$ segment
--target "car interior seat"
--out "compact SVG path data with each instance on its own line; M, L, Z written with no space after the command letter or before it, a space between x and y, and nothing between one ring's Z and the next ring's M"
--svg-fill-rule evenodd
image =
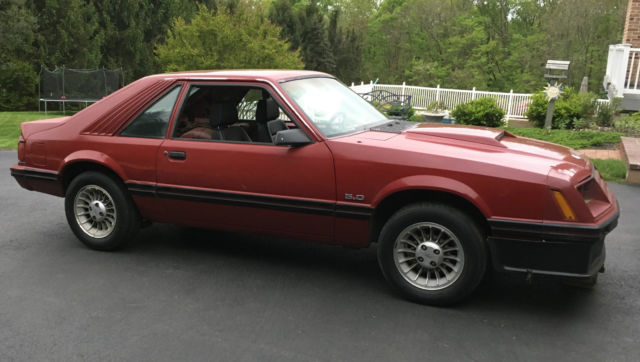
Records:
M267 98L259 101L256 108L256 121L260 124L266 124L266 131L269 138L269 142L275 142L275 137L278 131L289 129L288 128L283 120L278 119L280 114L280 110L277 104L273 98Z
M277 119L267 122L267 125L271 139L275 143L276 136L279 131L283 130L287 130L288 128L283 120Z
M234 126L232 125L238 121L238 115L236 106L232 103L227 102L223 103L215 103L211 105L210 123L214 130L218 130L220 133L221 140L225 140L247 142L251 142L251 139L244 128L240 126Z
M276 102L271 97L258 101L256 108L256 119L258 126L258 134L261 140L261 141L270 143L274 141L274 136L271 132L271 128L275 129L281 126L270 126L268 125L277 123L280 112L280 110Z

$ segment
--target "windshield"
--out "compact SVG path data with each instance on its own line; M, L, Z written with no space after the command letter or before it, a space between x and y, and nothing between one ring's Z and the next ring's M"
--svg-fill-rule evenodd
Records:
M337 80L330 78L309 78L285 82L281 86L303 111L325 137L332 137L364 130L386 121L388 119L365 100Z

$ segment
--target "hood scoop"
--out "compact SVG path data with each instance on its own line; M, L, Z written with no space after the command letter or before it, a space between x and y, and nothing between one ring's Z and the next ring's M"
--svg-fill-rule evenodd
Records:
M408 136L415 135L424 135L470 142L488 145L497 147L506 148L506 146L499 141L506 136L512 137L512 135L503 130L485 127L469 126L459 126L443 124L430 124L424 123L415 128L404 131Z

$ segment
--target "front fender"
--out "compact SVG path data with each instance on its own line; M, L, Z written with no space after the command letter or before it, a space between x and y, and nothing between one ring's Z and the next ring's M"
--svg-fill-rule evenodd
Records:
M440 191L456 195L465 199L475 205L482 214L486 217L490 217L492 213L488 205L479 194L467 185L457 180L439 176L429 175L416 175L405 177L394 181L388 184L379 191L375 196L372 202L372 206L376 207L387 197L398 192L412 190L421 190Z

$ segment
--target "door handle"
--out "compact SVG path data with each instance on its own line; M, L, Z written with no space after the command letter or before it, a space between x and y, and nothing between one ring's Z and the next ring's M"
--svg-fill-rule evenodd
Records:
M168 154L168 155L170 159L179 160L186 160L186 152L182 151L170 151Z

